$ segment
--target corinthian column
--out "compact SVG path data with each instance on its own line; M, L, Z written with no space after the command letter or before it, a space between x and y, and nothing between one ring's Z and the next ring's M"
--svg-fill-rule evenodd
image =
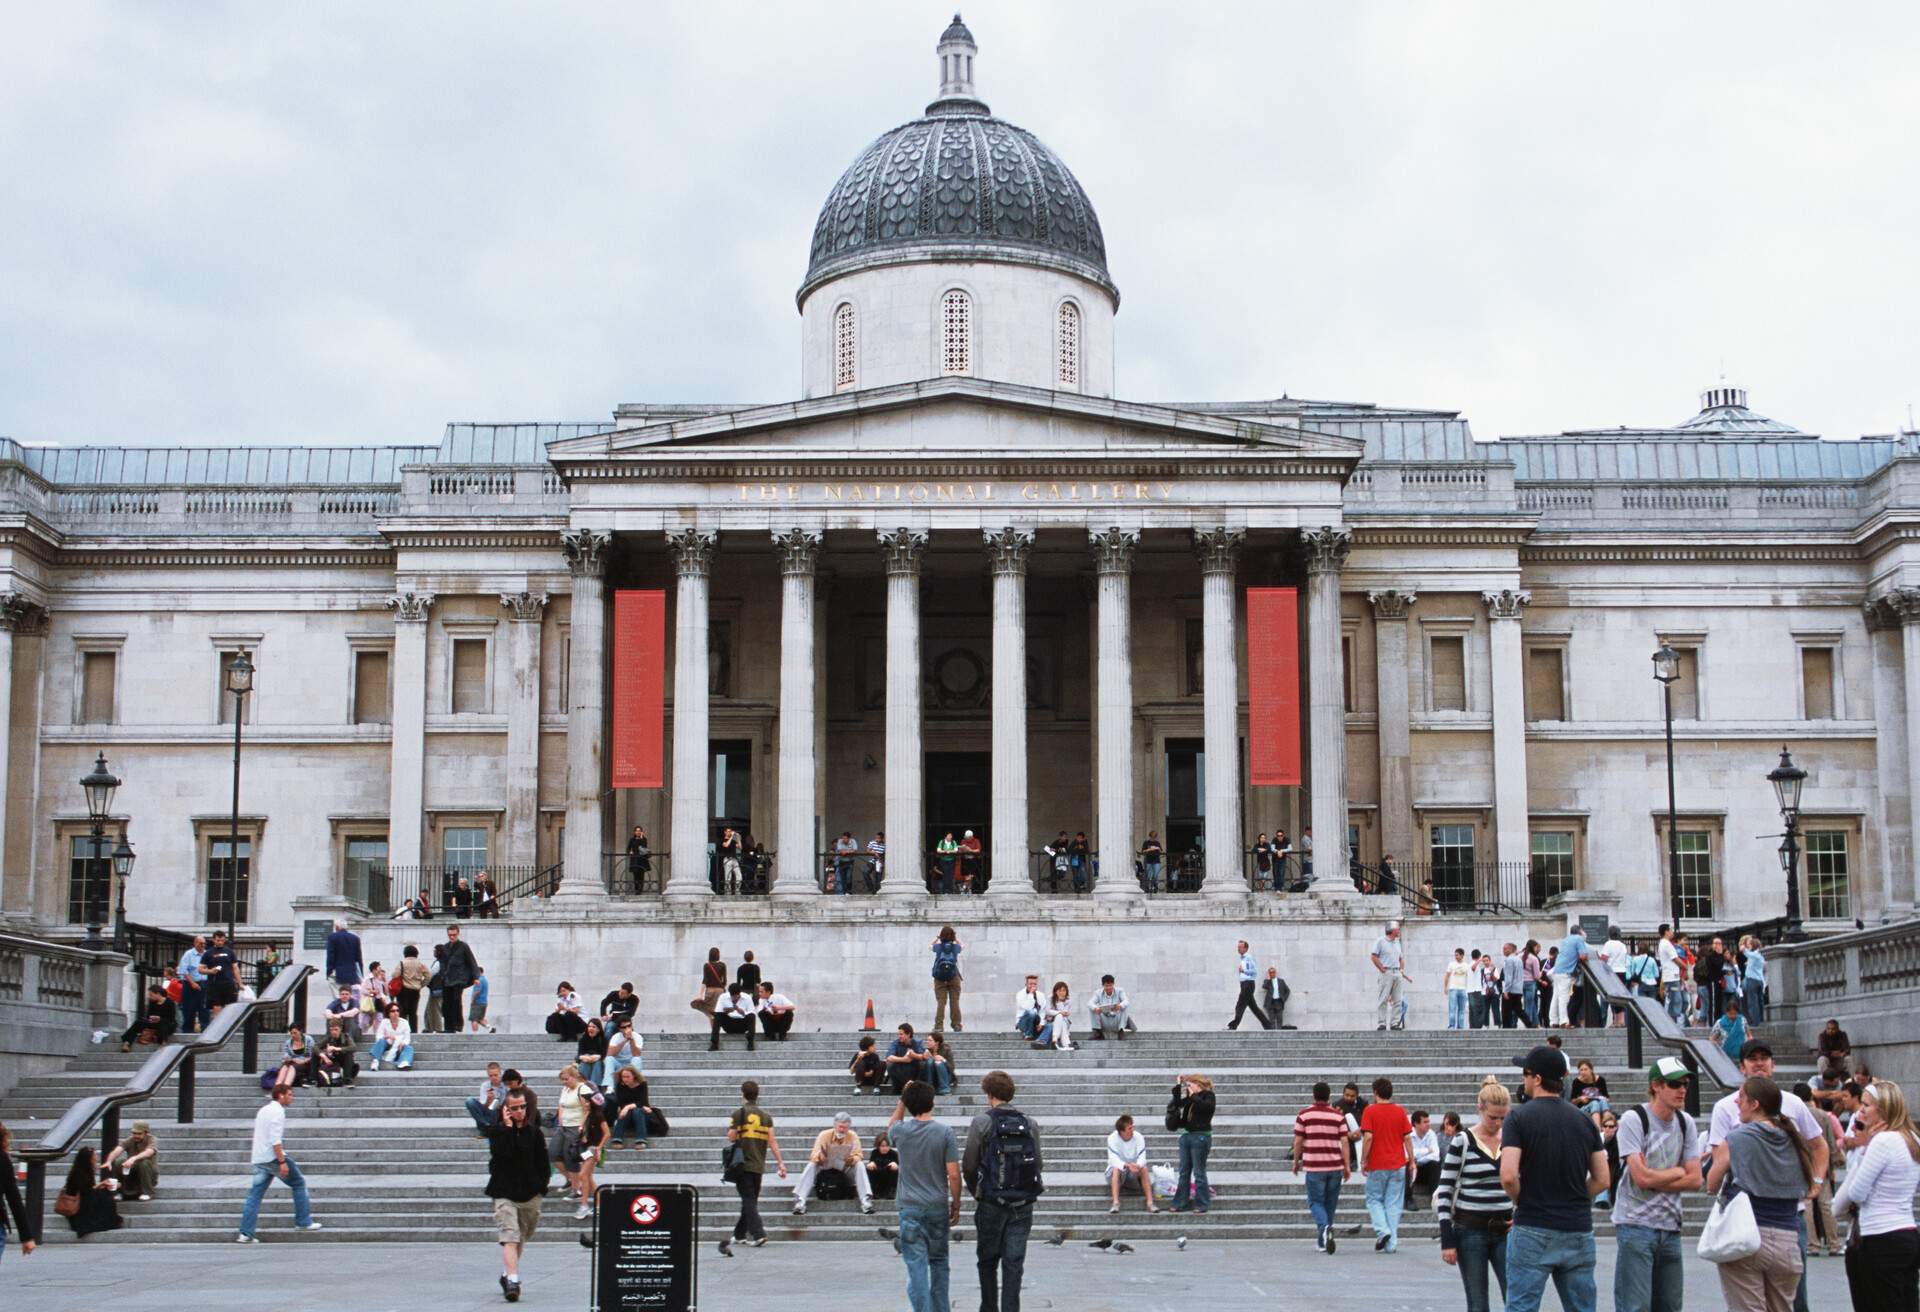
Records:
M1098 747L1097 769L1099 880L1095 887L1096 898L1125 901L1141 897L1141 889L1134 877L1132 855L1135 844L1132 740L1133 698L1131 659L1130 574L1139 532L1114 528L1090 532L1097 572L1097 713Z
M1907 751L1907 787L1911 814L1920 813L1920 589L1903 588L1890 593L1885 600L1901 623L1902 657L1905 699L1905 735ZM1920 900L1920 884L1916 884L1916 869L1910 864L1894 881L1892 900L1898 905L1909 905Z
M1239 757L1235 576L1238 551L1245 535L1241 529L1194 529L1194 540L1202 575L1203 621L1203 736L1205 757L1204 892L1208 897L1229 898L1248 895L1249 887L1244 870Z
M566 813L562 878L557 895L567 897L601 896L605 893L601 871L603 839L602 810L604 743L604 675L606 652L604 577L610 534L581 528L561 535L571 574L569 696L568 701Z
M1525 737L1524 674L1522 667L1521 613L1531 599L1525 591L1503 590L1483 594L1490 620L1490 640L1497 876L1497 899L1515 907L1526 908L1530 895L1530 847Z
M903 528L879 533L887 574L885 802L886 852L882 893L905 898L925 898L923 825L922 670L919 604L919 571L928 536L923 532Z
M537 860L540 667L540 640L543 614L549 598L545 593L522 592L500 595L501 604L509 613L508 653L511 685L507 713L506 790L506 864L531 867Z
M0 593L0 877L8 868L9 809L10 747L13 731L12 712L14 673L16 669L15 648L17 638L40 632L44 625L45 610L20 592ZM11 910L31 911L32 901L25 882L18 888L6 887L4 878L0 878L0 907ZM38 671L43 663L37 660L26 663L26 668Z
M434 594L406 592L386 599L394 614L394 643L391 672L392 688L390 755L389 862L396 868L419 866L423 858L424 727L426 699L426 629Z
M663 892L670 898L695 899L711 896L707 848L710 813L709 706L709 574L717 534L686 530L666 538L675 560L677 580L675 630L672 789L670 829L670 872Z
M1340 576L1350 548L1351 534L1340 527L1305 529L1301 534L1308 574L1308 635L1310 688L1311 818L1314 835L1314 872L1316 891L1352 890L1347 875L1347 822L1345 709L1340 594Z
M776 898L804 898L815 893L816 723L814 646L815 638L815 567L822 534L807 529L796 528L772 534L782 571L782 590L776 860L771 895Z
M1380 819L1383 853L1402 863L1413 859L1413 842L1408 667L1408 612L1418 596L1411 590L1387 590L1367 594L1374 611L1378 710L1377 719L1380 783Z
M993 580L992 656L991 861L987 896L999 899L1019 899L1032 895L1027 853L1029 840L1025 576L1033 533L1012 527L985 533Z

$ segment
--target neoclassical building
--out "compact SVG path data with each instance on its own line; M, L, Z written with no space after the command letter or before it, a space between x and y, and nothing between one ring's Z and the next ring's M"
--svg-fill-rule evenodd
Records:
M1523 917L1562 895L1650 929L1679 897L1688 920L1720 925L1778 915L1786 898L1768 773L1784 744L1805 769L1803 912L1815 927L1910 911L1916 898L1912 803L1920 784L1920 450L1914 434L1829 441L1753 412L1740 388L1717 384L1681 423L1478 440L1453 410L1302 400L1121 401L1113 341L1121 298L1091 199L1057 155L975 96L974 40L958 19L940 38L938 97L860 152L822 205L799 293L801 387L787 404L630 403L587 423L450 424L437 446L168 449L0 442L0 845L5 913L49 927L76 926L115 891L95 863L79 780L102 752L123 782L108 829L140 853L126 908L135 921L179 928L227 919L284 933L297 897L380 907L437 871L538 872L635 920L696 927L714 912L709 845L730 826L773 853L767 917L812 914L835 838L888 836L882 899L907 918L931 914L924 862L943 833L975 831L990 875L980 914L1053 917L1032 854L1059 831L1084 831L1103 868L1086 916L1185 917L1309 899L1249 889L1256 838L1313 831L1320 875L1387 856L1446 903L1499 902ZM1130 867L1149 830L1205 870L1198 894L1146 899ZM222 693L223 664L244 649L258 669L243 715L238 877L230 877L235 698ZM1669 887L1666 720L1649 656L1665 642L1681 659L1672 693L1679 889ZM620 593L660 594L658 663L612 622ZM615 716L617 679L660 680L659 734ZM633 825L647 827L656 866L635 890L619 854ZM658 786L626 786L615 749L658 755ZM1293 589L1287 609L1249 606L1263 589ZM1282 784L1254 758L1278 752Z

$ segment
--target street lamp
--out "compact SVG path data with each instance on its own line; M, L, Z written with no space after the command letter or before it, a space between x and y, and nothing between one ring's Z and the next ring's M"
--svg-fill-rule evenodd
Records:
M102 923L105 917L104 890L97 882L105 859L104 846L105 825L110 817L114 796L122 781L109 771L104 752L99 752L92 771L79 781L86 799L91 826L93 857L89 866L88 933L80 946L97 951L109 946L101 936Z
M1683 904L1677 840L1677 815L1673 734L1672 686L1679 678L1680 655L1663 641L1652 657L1655 670L1654 677L1662 686L1665 718L1668 806L1668 845L1671 910L1674 934L1680 934Z
M125 892L137 857L123 830L112 856L112 861L116 882L116 899L114 941L114 951L125 953L128 949L128 939L125 900Z
M1798 813L1807 772L1794 764L1787 748L1783 745L1779 764L1766 776L1774 789L1785 828L1780 854L1787 877L1788 900L1785 937L1788 942L1803 942L1807 937L1802 926L1799 905L1798 857L1800 852L1798 837Z
M239 833L240 775L245 698L253 689L254 667L245 649L240 649L226 668L225 687L234 697L234 722L235 726L229 860L227 871L227 940L230 950L234 944L237 899L240 886L238 844Z

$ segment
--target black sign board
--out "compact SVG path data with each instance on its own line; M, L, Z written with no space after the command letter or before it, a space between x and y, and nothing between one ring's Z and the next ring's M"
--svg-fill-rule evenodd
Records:
M692 1185L601 1185L595 1192L596 1228L592 1283L592 1312L695 1312L697 1302L698 1194Z
M1590 946L1597 950L1599 946L1607 941L1609 936L1610 918L1606 913L1581 915L1578 922Z
M332 922L324 919L308 919L303 922L303 950L325 950L332 927Z

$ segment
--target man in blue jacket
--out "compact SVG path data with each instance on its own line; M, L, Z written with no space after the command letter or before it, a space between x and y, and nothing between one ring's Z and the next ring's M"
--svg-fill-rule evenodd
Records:
M326 941L325 974L335 987L357 987L365 977L364 963L361 942L357 935L349 931L344 919L336 919Z

